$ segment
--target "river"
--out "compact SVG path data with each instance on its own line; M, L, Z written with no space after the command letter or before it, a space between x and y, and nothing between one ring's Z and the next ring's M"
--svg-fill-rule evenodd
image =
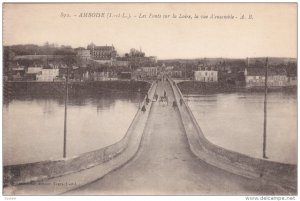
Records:
M239 152L257 158L262 158L263 131L264 107L264 93L248 93L228 93L208 95L185 95L185 98L205 136L213 143L227 149ZM267 155L270 160L279 162L297 164L297 98L296 94L280 92L273 92L268 94L267 121Z
M63 152L64 106L64 98L36 97L30 97L26 96L15 98L8 102L4 103L3 110L3 159L4 165L20 164L48 160L54 160L62 158ZM70 97L68 107L67 136L67 157L71 157L110 145L120 140L125 134L136 113L139 106L139 100L142 101L142 94L123 92L103 92L105 93L96 94L85 97Z

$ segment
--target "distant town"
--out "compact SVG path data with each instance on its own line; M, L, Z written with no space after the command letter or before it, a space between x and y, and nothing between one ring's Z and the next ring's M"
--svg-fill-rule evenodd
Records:
M297 85L297 62L295 58L268 58L268 62L265 58L242 58L238 59L220 58L180 59L158 60L156 56L146 56L146 54L141 48L137 49L133 48L121 56L113 45L103 45L99 46L93 43L88 44L86 48L82 47L77 48L73 48L69 46L58 46L54 44L45 43L41 46L29 44L27 45L13 45L4 47L4 69L3 71L4 81L57 82L65 81L68 73L69 81L78 82L120 80L152 80L156 79L163 73L175 80L190 80L202 82L218 83L240 87L257 87L264 86L265 82L265 67L268 66L268 87L288 87Z

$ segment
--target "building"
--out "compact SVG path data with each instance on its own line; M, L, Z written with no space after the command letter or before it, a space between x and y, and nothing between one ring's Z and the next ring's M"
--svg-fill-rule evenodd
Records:
M147 77L156 77L158 72L158 67L141 67L142 74L143 74Z
M296 63L289 63L286 68L288 80L288 85L291 86L297 86L297 67Z
M94 81L103 81L110 80L109 77L109 73L107 72L95 72L91 73L91 74Z
M59 76L59 69L42 69L40 74L39 72L37 75L37 80L40 81L54 81L55 78Z
M291 86L297 86L297 76L295 75L293 76L288 76L288 84L286 85Z
M181 70L172 70L174 71L170 71L170 76L174 78L182 78L183 76L183 74Z
M113 61L113 66L122 67L128 67L129 65L129 61L124 57L117 57L115 61Z
M257 67L252 67L250 68L245 68L245 73L244 71L245 77L246 87L251 87L264 86L265 84L265 68ZM278 87L287 86L289 81L287 76L287 72L282 68L269 68L268 71L268 78L267 85L269 86Z
M78 66L83 67L87 67L87 65L88 63L91 58L90 50L82 48L77 48L76 50L77 62Z
M117 53L113 45L111 46L96 46L96 45L92 43L87 46L87 51L88 49L90 51L90 55L93 60L111 61L116 59Z
M41 72L42 71L42 67L28 67L27 72L27 74L36 74Z
M12 68L12 79L15 80L22 80L24 78L25 74L25 68L23 67L17 66L19 67Z
M183 72L182 68L177 66L173 67L175 66L166 66L165 69L166 74L170 77L177 78L182 78L184 73Z
M206 68L206 69L195 71L194 72L194 78L196 81L207 82L218 82L218 71L214 70L213 70Z
M26 74L26 80L37 80L37 76L39 73L40 75L42 71L42 67L28 67Z
M132 79L137 80L144 78L146 76L144 72L143 73L141 68L139 68L135 70L132 72Z

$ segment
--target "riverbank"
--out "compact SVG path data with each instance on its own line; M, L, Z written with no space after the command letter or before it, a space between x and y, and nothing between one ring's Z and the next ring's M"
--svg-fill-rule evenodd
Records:
M105 81L83 82L69 82L69 96L84 96L88 95L92 93L110 92L118 92L118 91L122 92L126 91L127 92L140 92L144 94L149 89L151 84L144 81L140 81L119 80L115 81ZM65 82L37 82L32 81L32 82L3 82L4 99L8 99L12 98L16 96L28 95L33 96L53 96L57 97L64 96L65 92Z
M180 82L177 84L179 88L183 94L208 94L221 93L242 92L264 92L264 87L259 87L247 88L244 86L238 86L230 84L224 83L210 83L195 81L182 81L184 82ZM287 87L268 87L268 92L274 92L279 91L291 93L297 93L297 87L295 86Z

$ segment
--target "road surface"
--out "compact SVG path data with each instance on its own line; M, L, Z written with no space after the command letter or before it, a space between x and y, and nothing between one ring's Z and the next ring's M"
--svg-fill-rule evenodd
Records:
M163 95L165 89L169 100L169 106L164 106L158 102L153 102L149 117L139 151L135 157L123 166L100 179L96 181L66 193L66 195L230 195L275 194L280 193L279 189L271 185L261 181L248 179L225 171L207 164L199 159L190 151L188 143L178 110L172 108L172 102L174 98L171 87L168 82L158 82L157 92L159 96Z

